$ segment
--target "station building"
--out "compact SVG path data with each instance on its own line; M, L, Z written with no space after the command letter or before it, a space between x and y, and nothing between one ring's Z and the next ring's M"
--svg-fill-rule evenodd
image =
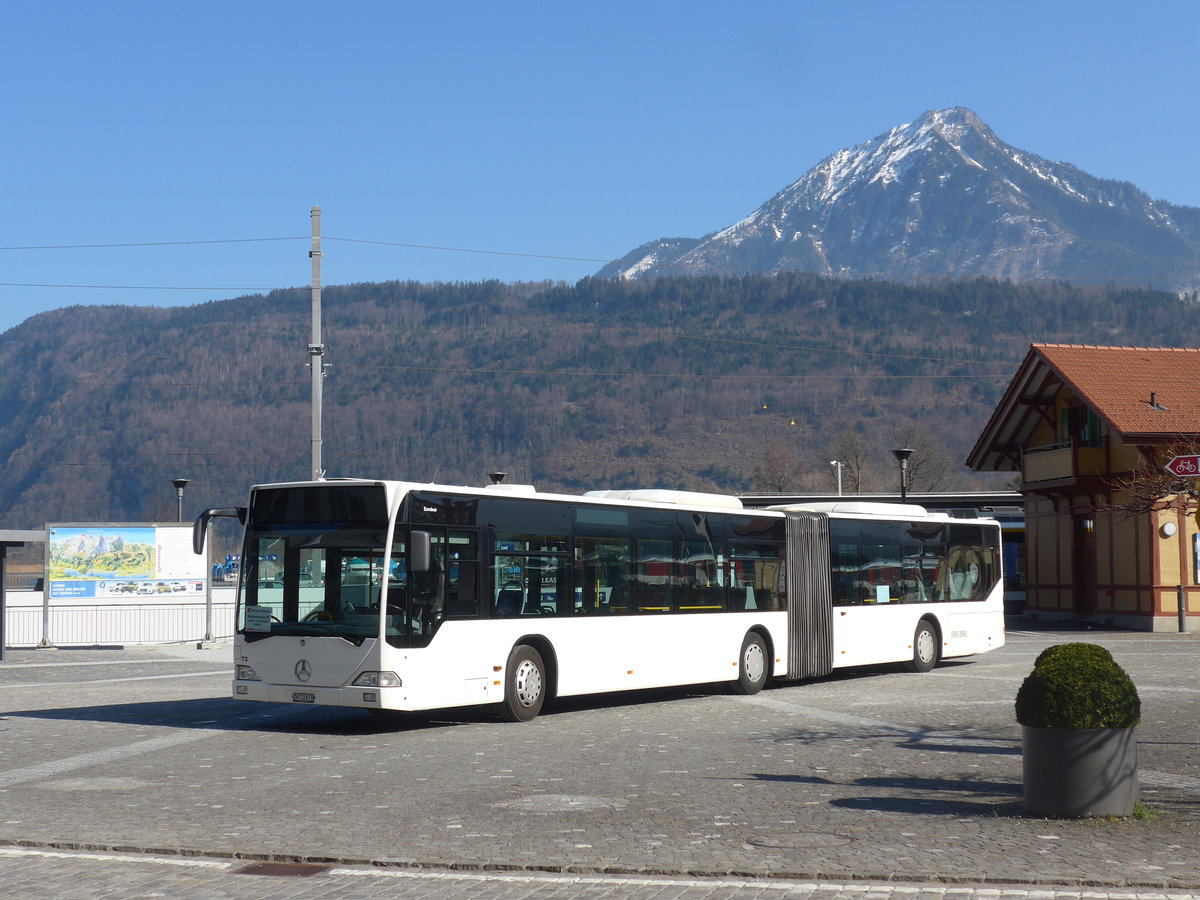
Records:
M966 461L973 470L1017 473L1025 505L1025 531L1027 555L1026 614L1043 620L1070 619L1154 631L1186 630L1188 616L1200 619L1200 541L1196 496L1200 480L1173 476L1165 468L1175 457L1200 452L1200 349L1113 347L1033 343Z

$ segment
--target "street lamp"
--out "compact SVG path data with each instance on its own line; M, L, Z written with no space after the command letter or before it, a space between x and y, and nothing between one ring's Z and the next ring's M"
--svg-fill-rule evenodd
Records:
M907 480L908 460L915 451L909 448L893 449L892 452L899 464L900 468L900 498L902 502L906 500L907 494Z
M843 494L842 469L844 465L843 461L835 460L831 460L830 464L835 467L836 471L837 490L837 494L840 498Z
M176 491L177 501L177 522L183 522L183 497L184 489L191 479L184 478L171 479L171 483L174 487Z

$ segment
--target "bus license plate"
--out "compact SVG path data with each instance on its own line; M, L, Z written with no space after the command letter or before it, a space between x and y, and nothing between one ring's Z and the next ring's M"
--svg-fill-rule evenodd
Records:
M302 703L314 703L316 698L314 693L308 692L293 692L292 697L293 702Z

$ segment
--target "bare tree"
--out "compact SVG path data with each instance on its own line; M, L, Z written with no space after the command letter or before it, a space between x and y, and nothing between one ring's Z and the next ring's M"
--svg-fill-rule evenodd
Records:
M837 460L842 462L843 489L845 493L862 493L874 476L867 445L862 435L853 428L847 428L840 436L834 450Z
M154 495L145 499L143 503L144 521L156 523L167 523L176 521L178 512L176 497L172 497Z
M1165 466L1173 457L1200 455L1200 438L1189 437L1164 445L1139 447L1139 462L1128 472L1105 479L1115 502L1110 503L1109 509L1125 512L1134 515L1147 513L1151 511L1171 508L1189 511L1196 507L1199 486L1196 478L1179 477L1165 470Z
M804 473L804 465L784 440L776 440L770 444L752 471L752 489L758 491L780 493L798 490L801 486Z
M911 448L914 452L908 461L907 469L908 477L908 491L934 492L944 488L951 476L953 464L950 458L941 447L930 435L928 431L914 424L909 424L902 429L896 439L898 443L894 446Z

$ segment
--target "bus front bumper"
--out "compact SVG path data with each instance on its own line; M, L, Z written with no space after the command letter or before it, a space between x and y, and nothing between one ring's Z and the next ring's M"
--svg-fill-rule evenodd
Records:
M303 685L281 685L234 680L232 687L232 697L237 700L304 705L350 707L355 708L386 708L383 699L385 688L350 686L341 688Z

